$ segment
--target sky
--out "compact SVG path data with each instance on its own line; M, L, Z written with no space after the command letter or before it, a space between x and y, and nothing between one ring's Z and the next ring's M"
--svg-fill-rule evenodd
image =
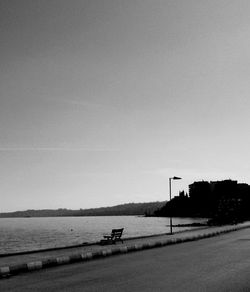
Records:
M0 212L31 209L58 208L78 209L113 205L131 202L161 201L169 199L168 177L179 176L183 180L173 181L172 196L177 195L180 190L187 190L190 183L200 180L209 180L233 179L250 184L250 136L248 131L250 100L250 1L226 0L125 0L0 0L0 157Z

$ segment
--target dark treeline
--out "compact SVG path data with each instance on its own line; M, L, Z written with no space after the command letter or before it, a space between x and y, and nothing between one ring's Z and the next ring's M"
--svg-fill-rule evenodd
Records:
M158 209L162 207L166 202L149 202L147 203L131 203L113 206L109 207L105 207L86 209L71 210L69 209L58 209L54 210L52 209L32 210L20 211L4 213L0 213L0 218L21 217L55 217L64 216L62 217L69 216L107 216L130 215L142 215L146 214L151 215Z
M211 218L209 221L210 224L219 224L236 223L241 222L250 218L250 186L245 183L239 183L233 180L225 180L221 181L213 181L215 182L201 181L195 182L189 185L189 194L183 192L179 192L179 196L175 197L170 201L166 203L163 207L158 209L154 214L156 216L190 217L198 217Z

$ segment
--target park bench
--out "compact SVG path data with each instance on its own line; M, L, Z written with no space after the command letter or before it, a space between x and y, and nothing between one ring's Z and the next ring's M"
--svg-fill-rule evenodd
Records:
M104 235L104 240L103 238L100 242L101 245L110 244L116 244L117 241L121 241L123 244L123 241L121 237L123 233L124 228L119 228L121 229L112 229L112 230L110 235Z

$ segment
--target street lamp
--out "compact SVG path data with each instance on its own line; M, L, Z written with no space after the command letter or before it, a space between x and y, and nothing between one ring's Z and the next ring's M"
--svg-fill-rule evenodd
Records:
M174 176L174 177L169 178L169 192L170 196L169 194L170 200L171 202L171 180L178 180L182 179L182 178ZM173 234L172 229L172 222L171 207L170 210L170 232L171 236Z

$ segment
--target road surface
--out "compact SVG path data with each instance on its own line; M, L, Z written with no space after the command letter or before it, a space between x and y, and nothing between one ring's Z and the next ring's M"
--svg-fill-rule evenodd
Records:
M150 291L250 291L250 229L245 229L216 237L143 251L82 263L58 267L15 276L8 279L0 280L0 291L16 291L20 292L25 291L44 291L48 292L65 291Z

